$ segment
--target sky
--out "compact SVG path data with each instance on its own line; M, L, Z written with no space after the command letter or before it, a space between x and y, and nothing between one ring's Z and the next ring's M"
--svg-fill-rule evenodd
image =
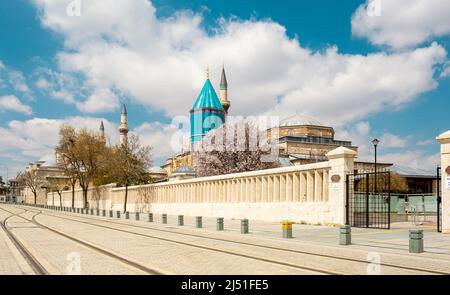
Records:
M435 169L439 158L439 146L435 139L441 133L449 129L450 89L450 0L348 0L284 1L192 0L188 1L174 0L1 0L0 5L0 175L6 176L6 166L10 176L53 151L58 139L58 129L63 123L96 130L103 119L109 143L117 143L121 103L127 103L130 131L139 135L143 143L152 146L154 162L159 165L180 148L175 136L180 125L173 122L184 122L205 80L205 68L209 66L213 85L218 90L222 65L226 68L231 104L230 114L236 116L277 116L282 119L297 112L307 115L335 128L337 140L350 140L359 147L359 160L370 160L373 156L372 138L380 138L379 152L381 160L415 168Z

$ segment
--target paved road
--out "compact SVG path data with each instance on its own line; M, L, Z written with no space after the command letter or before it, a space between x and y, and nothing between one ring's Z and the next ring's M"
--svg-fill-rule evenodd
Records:
M429 274L450 273L450 258L446 253L430 252L417 255L410 254L401 247L378 247L370 245L337 246L336 228L311 227L308 234L325 237L310 240L300 239L284 240L279 238L278 225L271 223L251 223L252 231L250 235L241 235L238 231L239 221L226 221L227 231L215 232L213 220L205 220L205 228L195 229L192 222L194 218L186 218L186 226L180 227L176 226L174 217L169 217L169 225L160 224L160 216L155 216L155 223L150 223L143 217L140 221L128 220L77 214L23 206L16 206L1 204L0 209L0 221L5 222L5 226L0 230L0 246L7 251L1 251L0 262L0 274L162 274L378 274ZM23 253L17 243L28 253Z

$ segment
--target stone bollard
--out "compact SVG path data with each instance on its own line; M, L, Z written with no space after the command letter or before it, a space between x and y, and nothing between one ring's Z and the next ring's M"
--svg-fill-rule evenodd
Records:
M178 226L184 226L184 217L183 215L179 215L178 218Z
M125 212L125 219L129 219L129 212Z
M109 217L112 218L113 218L113 210L109 210Z
M162 222L163 224L167 224L167 214L162 214Z
M340 233L339 244L342 245L351 245L351 226L349 225L344 225L340 227Z
M106 217L106 211L104 208L102 211L102 216L105 217Z
M412 253L423 253L424 251L423 234L423 230L410 230L409 233L409 252Z
M120 211L116 211L116 218L120 219L121 218L121 214Z
M90 215L94 215L94 209L90 209Z
M196 228L202 228L202 218L201 216L197 216L196 219Z
M148 220L149 222L153 222L153 213L149 213L148 216Z
M249 220L247 219L242 219L241 222L241 234L248 234L249 232Z
M140 214L141 213L137 212L135 214L135 220L138 221L140 220Z
M96 209L96 216L99 216L100 214L100 210L98 209Z
M216 229L218 231L223 231L224 229L224 218L217 218Z
M292 227L293 223L289 221L283 221L282 224L282 237L286 239L290 239L293 238L292 233Z
M76 208L76 213L80 213L80 208Z

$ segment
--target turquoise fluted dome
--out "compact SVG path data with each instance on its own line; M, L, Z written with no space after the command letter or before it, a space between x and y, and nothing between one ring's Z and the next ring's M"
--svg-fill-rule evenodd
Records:
M205 135L210 131L219 127L225 122L225 110L222 105L209 79L207 79L201 91L190 112L191 134L191 143L195 143L202 140Z
M211 83L209 79L207 79L198 97L193 106L193 109L214 108L215 109L223 109L223 107Z

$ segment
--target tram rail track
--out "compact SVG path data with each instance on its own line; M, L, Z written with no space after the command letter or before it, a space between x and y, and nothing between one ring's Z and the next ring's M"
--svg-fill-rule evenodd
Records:
M176 232L144 226L134 225L126 223L111 221L110 220L106 221L101 219L90 218L85 216L75 216L77 218L115 224L123 226L138 228L155 231L187 236L231 243L279 251L312 256L330 259L334 259L343 261L361 263L368 265L368 261L360 259L316 253L304 251L282 248L271 246L251 243L220 238L216 238L193 234ZM46 213L45 215L99 227L140 236L159 239L170 242L192 246L209 250L231 254L264 261L272 263L276 263L280 264L280 262L269 259L243 254L242 255L225 250L224 251L217 249L199 245L149 235L98 224L78 220L71 218L63 217L59 215L49 214ZM448 275L448 272L439 271L416 267L380 262L380 266L388 267L402 270L406 270L436 275ZM321 271L327 274L343 274L338 272L332 271L322 270L306 267L308 270L317 271ZM305 268L304 266L293 265L293 264L281 262L282 265L295 267L296 268L300 267Z
M164 273L160 271L152 269L148 267L115 254L107 250L87 242L81 240L57 230L51 228L43 224L36 220L36 216L41 215L47 215L40 212L32 216L30 220L20 215L26 212L31 212L36 213L35 211L19 208L19 209L27 211L20 213L15 213L0 207L3 211L7 212L12 215L5 219L6 224L6 220L15 216L25 220L41 228L63 237L76 243L84 246L90 249L100 253L104 255L117 260L127 265L137 269L147 274L156 275L163 275ZM25 254L30 261L30 266L35 269L37 274L49 274L45 269L34 256L30 254L17 237L12 234L3 223L1 227L5 226L7 233L13 235L14 240L20 248L19 251L24 251Z

